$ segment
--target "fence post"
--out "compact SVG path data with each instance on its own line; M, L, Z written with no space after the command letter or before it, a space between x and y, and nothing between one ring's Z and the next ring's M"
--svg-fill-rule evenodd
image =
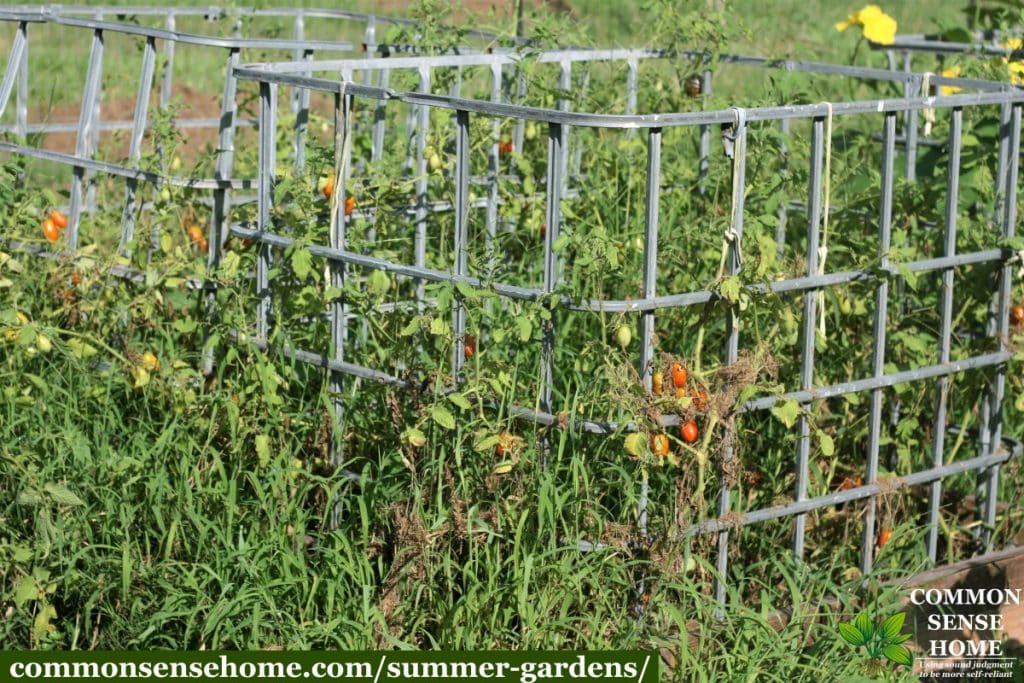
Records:
M454 261L454 275L463 276L468 274L467 248L468 244L468 189L470 170L470 119L468 111L456 110L456 124L455 211L453 251ZM452 353L452 372L454 381L457 383L465 362L464 346L466 337L466 313L465 306L457 291L453 303L453 329L455 342Z
M270 222L276 167L276 85L260 81L258 177L258 197L257 228L261 237L266 233L272 232ZM259 341L269 343L269 316L271 304L269 274L271 256L269 244L261 240L258 244L258 254L256 268L255 289L257 301L256 322L256 335Z

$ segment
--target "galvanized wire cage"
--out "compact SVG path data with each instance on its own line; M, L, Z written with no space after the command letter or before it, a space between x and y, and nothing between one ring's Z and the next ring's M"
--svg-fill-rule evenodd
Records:
M470 299L485 291L494 307L536 303L548 310L538 335L524 335L523 345L537 344L538 374L534 397L500 408L512 419L601 436L639 429L634 421L567 414L558 404L560 315L639 317L640 335L634 371L649 392L659 359L657 320L679 310L722 304L723 369L740 362L744 320L738 297L792 296L803 320L794 353L800 364L795 390L743 398L726 416L730 423L789 401L799 403L792 500L747 510L734 494L735 441L722 444L715 511L675 531L679 538L713 534L717 545L716 597L725 600L731 531L739 526L793 517L793 555L804 557L808 514L853 501L865 501L859 565L867 573L876 558L877 499L891 491L928 484L928 555L937 561L942 480L961 473L978 473L982 545L991 550L1001 466L1022 451L1003 434L1012 262L1016 255L1005 242L1015 234L1022 93L1003 84L931 75L930 85L962 88L963 94L921 98L922 74L726 55L668 55L652 50L586 50L312 60L314 50L350 52L352 44L206 37L69 16L69 11L41 13L24 10L0 13L0 19L17 24L17 34L0 89L0 118L16 83L23 84L29 25L45 21L94 33L74 155L47 151L21 143L2 142L0 151L57 162L72 168L68 251L77 248L87 172L126 178L120 250L131 246L139 182L213 190L207 267L220 266L229 237L257 242L253 282L256 304L250 329L236 330L236 338L330 371L336 431L343 432L345 377L409 388L423 381L414 367L376 367L357 361L369 314L416 316L438 304L427 295L430 282L452 287L447 391L456 391L466 371L465 340L489 330L467 326ZM614 134L642 149L644 173L640 289L614 297L568 292L562 287L567 266L560 237L566 225L567 199L578 199L587 174L586 142ZM223 50L228 54L214 178L186 179L138 168L159 41ZM695 65L696 91L706 98L716 69L753 68L903 86L903 97L640 114L641 66L686 58ZM877 217L877 253L865 263L833 271L826 269L829 172L834 126L848 118L866 122L864 140L880 145ZM732 296L721 288L722 279L742 276L751 131L782 130L778 165L791 164L785 140L807 139L806 202L785 203L772 210L774 247L793 260L789 271L770 281L746 281ZM724 228L708 238L724 247L718 280L662 292L658 249L675 230L660 212L662 195L677 190L681 178L697 193L709 192L708 180L715 165L728 179L730 197L722 202ZM904 180L914 182L918 160L918 115L926 111L948 113L948 136L938 149L948 169L938 254L907 261L893 260L894 197L899 151L904 155ZM860 394L870 397L862 484L823 495L809 495L813 404ZM127 164L92 160L104 35L113 32L142 37L145 45ZM320 107L329 121L336 185L323 231L298 235L277 211L288 204L275 197L281 149L290 149L294 174L304 173L307 111ZM965 253L957 250L958 197L965 114L984 107L998 111L993 210L998 231ZM822 292L853 283L871 288L871 367L859 375L822 382L816 375L816 332L821 322ZM937 273L940 292L935 363L899 369L887 367L890 288L902 275ZM885 391L895 386L935 380L936 398L928 465L880 479ZM327 310L290 329L270 275L282 250L302 247L328 269L321 286L333 289ZM991 384L979 418L976 455L946 462L947 398L953 375L991 372ZM954 273L958 267L992 267L992 310L980 335L993 346L954 350ZM502 183L510 183L524 204L543 208L543 233L534 268L510 276L501 272L501 235L515 230L503 207L513 202ZM256 178L240 179L233 176L238 83L258 86ZM359 196L353 210L345 205L351 189L381 167L406 184L398 210ZM591 69L608 68L622 83L607 110L570 111L588 88ZM357 307L345 292L367 287L375 272L398 279L396 300ZM508 163L506 149L521 150L544 145L543 189L525 184L527 172ZM303 53L292 62L242 64L238 54L247 47ZM289 88L296 125L284 145L279 127L278 89ZM395 239L390 257L368 253L385 221L406 235ZM639 533L648 536L648 489L645 477L636 515ZM667 154L688 156L687 171L664 172ZM30 130L21 98L12 131L23 136ZM434 144L450 147L451 169L433 161ZM232 190L255 190L255 208L231 199ZM529 83L547 83L546 98L530 103ZM660 427L678 427L680 415L660 415ZM354 221L361 221L360 248L351 248ZM720 135L724 154L712 153L713 130ZM805 215L807 230L795 229L790 215ZM336 441L335 466L345 464L344 448ZM486 141L483 154L473 154L474 135ZM195 278L193 287L214 289L211 279ZM354 152L359 134L369 142ZM438 200L439 186L452 195ZM441 80L448 93L433 92Z

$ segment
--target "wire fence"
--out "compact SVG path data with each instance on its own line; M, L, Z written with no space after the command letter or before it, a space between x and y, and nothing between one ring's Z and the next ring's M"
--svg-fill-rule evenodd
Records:
M296 39L216 38L75 16L86 8L4 10L0 20L18 26L0 89L0 121L17 84L15 135L57 129L27 122L25 101L30 25L47 22L93 34L74 155L44 150L19 142L0 142L0 151L63 164L72 170L67 252L77 249L88 175L98 173L125 178L119 249L125 253L133 242L140 182L211 191L208 269L221 264L229 236L257 242L253 285L256 301L251 330L237 330L235 338L329 371L336 433L343 434L345 377L407 387L421 381L402 368L379 368L353 361L366 313L345 300L346 283L366 283L375 271L401 279L407 299L375 308L374 312L429 310L428 283L454 286L451 321L450 372L452 393L465 373L468 295L458 287L490 292L502 302L544 302L550 310L589 315L620 314L640 317L637 374L649 392L659 363L656 326L660 316L729 299L720 288L659 291L659 246L670 231L660 213L662 194L672 188L662 172L667 136L693 130L697 153L691 164L699 188L713 165L712 130L719 129L730 185L721 277L741 277L751 130L770 126L807 143L807 202L779 207L775 238L779 252L800 248L803 273L741 285L744 296L791 295L800 298L799 378L796 390L745 398L731 412L728 421L791 401L799 403L792 501L768 507L742 510L730 472L737 444L727 441L721 451L716 512L677 531L680 538L711 534L717 542L716 597L725 601L731 531L741 526L792 517L794 556L804 557L807 514L853 501L865 501L859 569L870 572L876 552L878 498L895 490L928 484L928 556L936 562L943 480L968 472L978 475L982 544L989 550L997 512L1000 467L1023 450L1004 435L1003 406L1006 391L1013 250L1005 244L1015 233L1023 92L999 83L886 70L740 56L668 55L654 50L569 50L520 53L369 57L313 61L315 53L380 49L371 28L384 19L339 12L329 16L367 23L365 45L301 40L301 17L322 16L314 9L295 15ZM567 201L586 174L584 148L596 133L641 139L645 153L641 291L633 298L582 297L564 292L565 261L559 243ZM272 270L281 251L300 243L275 214L281 140L278 93L287 87L295 125L288 134L294 169L302 170L312 92L334 124L335 183L326 242L302 243L328 270L322 285L336 291L323 318L329 331L325 347L273 342L286 317L275 309ZM226 58L215 175L209 178L182 178L139 168L140 147L147 125L158 43L222 50ZM711 93L713 68L746 68L903 85L904 97L646 114L637 113L643 62L685 58L699 65L697 91ZM832 126L847 117L867 122L879 147L877 254L866 266L829 272L826 268ZM948 168L940 254L900 263L892 259L894 196L900 150L906 179L914 182L918 157L918 116L935 111L949 112L948 138L937 147ZM546 143L543 184L526 197L543 205L544 234L537 272L515 282L473 272L469 262L494 264L499 232L511 229L502 215L504 178L523 173L505 168L503 144L520 151L538 126ZM813 403L859 394L869 397L863 484L825 495L809 496ZM821 321L821 293L854 282L873 289L871 367L865 375L829 383L817 382L815 335ZM958 199L965 112L987 107L999 110L994 210L998 227L984 246L957 252ZM133 35L144 41L127 163L94 160L105 35ZM933 363L897 370L887 366L890 288L908 274L937 273L941 287L938 344ZM880 479L885 389L932 380L937 384L930 466ZM398 175L411 183L410 203L399 212L411 243L391 258L350 248L352 223L384 220L381 208L346 206L352 184L388 155L400 157ZM567 416L556 407L558 324L553 314L542 325L535 402L503 407L510 417L550 427L608 436L638 429L637 423ZM984 335L995 348L952 356L954 271L975 265L995 268L994 293ZM946 462L947 398L953 375L991 371L992 382L982 406L976 456ZM607 64L621 79L620 113L572 111L573 95L588 89L591 69ZM234 177L234 132L242 125L254 125L259 138L256 178ZM740 362L744 311L729 301L723 325L724 369ZM527 64L553 69L552 106L525 106ZM236 101L240 82L258 86L258 117L252 122L239 117ZM434 167L431 148L441 124L454 147L451 172ZM242 65L241 49L292 51L300 60ZM255 214L235 221L232 192L255 191ZM430 172L446 174L454 190L450 200L433 200ZM645 477L636 520L646 536L648 493ZM806 216L806 230L799 242L793 239L789 214ZM450 215L450 235L431 234L439 214ZM346 460L342 442L336 437L332 463L340 469ZM933 96L923 88L962 88L963 94ZM661 428L680 426L679 414L659 415ZM484 159L472 153L474 138L486 140ZM357 133L369 140L368 148L352 152ZM482 208L481 229L471 235L470 224ZM214 289L211 279L195 278L193 287ZM139 278L142 273L123 266L116 274ZM165 70L160 93L169 92L170 71ZM449 93L436 93L440 73ZM579 547L594 550L600 543L585 541ZM207 312L216 315L211 291ZM431 255L429 245L446 245Z

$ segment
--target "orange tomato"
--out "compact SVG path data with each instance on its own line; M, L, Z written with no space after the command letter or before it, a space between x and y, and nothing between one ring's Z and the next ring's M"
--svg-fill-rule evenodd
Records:
M881 550L891 539L893 534L892 530L884 527L879 531L878 542L878 546Z
M678 388L685 386L688 376L685 366L678 362L674 362L671 369L674 386Z
M187 227L188 234L191 240L196 243L200 243L200 241L204 239L204 235L202 229L198 225L192 224Z
M45 238L49 241L56 242L59 238L60 233L56 224L50 219L46 219L41 224L41 229Z
M699 436L699 431L697 423L694 419L690 419L681 426L680 434L683 441L689 444L696 442Z
M513 152L513 142L510 140L499 143L499 156L505 156Z
M686 395L686 391L684 387L677 387L674 392L675 398L680 399L684 398Z
M1011 322L1015 325L1021 325L1024 321L1024 305L1019 304L1014 306L1011 310L1010 315Z
M79 273L75 272L76 273L73 273L71 277L71 281L72 285L76 286L80 284L81 279Z
M199 249L204 253L208 253L209 247L208 241L205 237L201 237L197 242Z
M657 396L661 394L663 390L663 373L660 371L655 371L652 376L652 390L653 394Z
M56 209L53 209L50 214L50 220L60 229L66 229L68 225L68 221L66 215L62 212Z
M345 215L348 216L352 214L354 210L356 205L356 201L354 196L347 196L345 203Z
M653 434L650 438L650 446L651 450L655 455L662 456L666 456L669 451L669 438L664 434Z
M468 334L465 336L464 351L465 358L471 358L475 354L476 350L476 340L474 336Z
M328 176L328 177L323 187L322 191L325 198L330 199L333 193L334 189L334 185L335 181L333 176Z

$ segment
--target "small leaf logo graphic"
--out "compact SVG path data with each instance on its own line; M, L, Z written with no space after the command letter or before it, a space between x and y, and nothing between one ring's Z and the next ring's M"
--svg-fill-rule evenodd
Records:
M890 616L876 625L865 612L861 612L851 623L840 623L838 627L839 635L854 648L864 648L873 665L881 664L883 659L895 664L910 667L913 662L913 656L904 643L911 638L910 634L901 634L906 615L901 612Z

